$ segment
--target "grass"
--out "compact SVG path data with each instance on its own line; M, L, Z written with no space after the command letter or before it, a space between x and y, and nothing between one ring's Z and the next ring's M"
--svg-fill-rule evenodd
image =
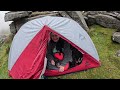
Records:
M8 60L9 48L11 44L12 38L13 37L9 36L8 37L5 41L0 48L0 79L10 79L12 78L8 76Z
M116 54L117 50L120 49L120 44L116 43L115 43L111 40L112 36L112 34L116 31L115 29L111 29L105 28L95 25L91 27L90 28L91 32L89 34L93 41L95 45L99 55L101 63L101 67L96 69L99 71L96 74L96 75L99 74L101 75L97 78L109 78L107 79L111 78L116 79L120 78L120 68L119 63L120 65L120 57L117 57ZM102 72L102 76L101 74Z
M100 26L96 25L94 25L90 27L90 30L89 34L98 52L101 64L101 66L97 68L88 69L87 71L76 72L74 73L64 75L55 77L49 77L49 79L55 79L59 78L64 79L119 79L120 77L120 57L117 57L116 54L117 50L119 50L120 48L120 44L112 42L111 37L113 33L114 31L115 33L115 29L104 28ZM10 77L8 75L7 65L8 63L8 49L11 43L11 40L8 40L8 42L5 42L0 48L0 79L10 79Z

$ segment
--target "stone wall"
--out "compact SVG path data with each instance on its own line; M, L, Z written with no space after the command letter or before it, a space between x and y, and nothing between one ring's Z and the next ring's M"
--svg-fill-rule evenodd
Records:
M57 16L66 17L72 19L76 21L87 31L89 31L89 29L85 21L83 16L82 15L80 11L40 11L42 12L37 11L31 12L33 11L19 11L15 12L9 12L5 14L5 19L6 23L8 21L13 21L10 25L10 32L14 34L16 34L20 27L25 23L31 20L42 17L50 15L48 16Z
M120 32L120 11L81 11L83 12L79 11L33 11L35 12L31 11L20 11L12 12L12 11L5 14L5 19L6 23L8 21L13 21L10 25L10 30L12 34L16 34L16 33L23 24L31 20L42 17L49 15L50 16L57 16L66 17L74 20L78 22L84 29L84 31L85 29L88 33L89 29L88 27L94 24L96 24L100 25L104 27L111 28L113 28L117 30L117 32ZM113 37L113 41L120 43L120 33L115 34L114 33L112 37Z

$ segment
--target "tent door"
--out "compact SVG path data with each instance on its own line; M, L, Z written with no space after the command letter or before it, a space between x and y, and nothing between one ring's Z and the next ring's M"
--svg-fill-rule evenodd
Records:
M44 73L46 69L47 62L47 58L45 56L44 62L44 66L39 78L40 80L42 77L42 76Z

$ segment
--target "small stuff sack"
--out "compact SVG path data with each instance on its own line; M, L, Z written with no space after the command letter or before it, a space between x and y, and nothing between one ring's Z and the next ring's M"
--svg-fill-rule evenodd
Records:
M59 60L63 60L64 56L64 54L60 52L56 52L55 54L54 52L54 57Z

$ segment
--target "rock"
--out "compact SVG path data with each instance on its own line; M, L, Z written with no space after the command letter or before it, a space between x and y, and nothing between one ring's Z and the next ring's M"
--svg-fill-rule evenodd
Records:
M44 15L45 14L41 15L38 15L27 18L24 19L27 21L28 21L39 18L46 16L59 16L59 13L55 12L56 13L51 13Z
M117 19L113 17L108 15L99 14L95 16L96 19L96 23L104 27L117 29L120 30L120 21Z
M87 19L85 19L88 26L90 26L96 24L96 20L95 17L96 16L88 15Z
M112 16L117 19L120 20L120 13L116 12L113 12L105 14L108 15Z
M15 12L10 12L6 13L4 18L5 22L9 21L13 21L24 17L28 17L31 12L32 11L17 11Z
M5 35L0 35L0 46L3 44L7 36Z
M62 17L66 17L70 19L73 19L64 11L59 11L59 13Z
M112 40L118 43L120 43L120 32L115 32L112 37Z
M16 28L17 32L19 30L21 26L27 22L27 20L25 19L19 19L21 20L14 21Z
M66 12L70 17L81 25L81 27L87 31L89 31L89 29L83 16L81 12L82 11L66 11Z
M120 56L120 50L118 50L116 54L119 58Z
M12 34L16 34L17 32L23 24L27 22L27 20L25 19L20 19L18 20L13 22L9 25L10 27L10 31Z
M120 22L119 24L120 20L120 11L86 11L82 12L84 16L88 18L85 18L86 21L88 25L89 26L94 24L97 24L108 28L120 29L120 24L119 26ZM96 19L97 19L97 23L96 23ZM108 19L108 23L107 21Z
M17 31L15 27L16 27L14 22L13 22L9 25L10 27L10 31L12 34L16 34Z
M42 12L38 11L34 11L36 12L30 11L19 11L15 12L10 12L6 13L4 18L6 23L8 21L12 21L14 22L10 24L11 33L15 34L24 23L31 20L42 17L49 15L50 16L60 16L70 18L76 21L87 31L89 31L89 29L87 25L85 20L84 19L83 15L82 15L81 11L40 11Z
M94 16L92 15L102 14L106 14L108 12L104 11L86 11L82 14L85 16L91 15Z

